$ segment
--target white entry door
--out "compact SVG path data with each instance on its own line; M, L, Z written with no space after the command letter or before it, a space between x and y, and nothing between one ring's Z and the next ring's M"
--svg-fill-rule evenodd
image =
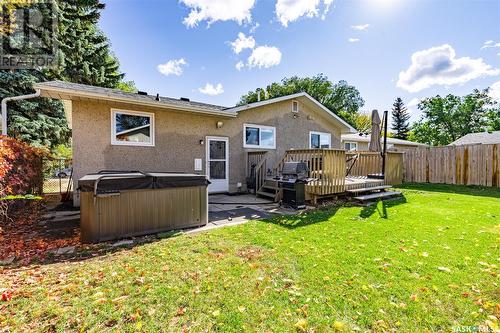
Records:
M229 152L229 142L227 137L207 137L206 144L207 149L206 154L207 154L206 159L207 167L206 165L207 174L211 183L208 188L209 193L228 192L229 188L229 176L228 178L229 164L228 160Z

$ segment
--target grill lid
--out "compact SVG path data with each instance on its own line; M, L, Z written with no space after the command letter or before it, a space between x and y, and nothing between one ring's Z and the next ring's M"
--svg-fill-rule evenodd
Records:
M308 168L307 163L303 162L285 162L283 166L282 173L283 176L294 176L299 178L303 177L307 177L307 173L309 172Z

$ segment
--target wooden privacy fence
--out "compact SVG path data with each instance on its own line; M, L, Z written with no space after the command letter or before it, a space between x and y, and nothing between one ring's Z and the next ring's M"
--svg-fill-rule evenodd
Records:
M487 144L483 145L472 145L419 148L405 152L404 161L405 170L404 179L406 182L427 183L438 183L468 185L476 185L500 187L500 144Z

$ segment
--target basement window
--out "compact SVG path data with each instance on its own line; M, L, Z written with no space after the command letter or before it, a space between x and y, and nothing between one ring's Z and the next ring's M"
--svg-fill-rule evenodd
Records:
M313 149L327 148L331 148L331 134L329 133L317 132L312 131L311 133L310 131L310 148Z
M276 131L275 127L249 124L244 124L244 131L243 144L244 148L252 148L275 149L276 147Z
M131 111L112 109L112 134L111 143L114 145L141 146L154 146L154 114L150 113Z

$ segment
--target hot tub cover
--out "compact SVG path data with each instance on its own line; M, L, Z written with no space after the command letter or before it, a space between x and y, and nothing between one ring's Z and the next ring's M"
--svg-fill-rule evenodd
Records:
M204 175L174 173L154 172L150 173L132 172L123 173L119 172L106 172L104 173L88 174L78 180L78 188L83 192L93 192L95 187L96 182L98 182L97 193L103 193L116 192L125 190L146 189L157 189L177 187L207 186L210 183Z

